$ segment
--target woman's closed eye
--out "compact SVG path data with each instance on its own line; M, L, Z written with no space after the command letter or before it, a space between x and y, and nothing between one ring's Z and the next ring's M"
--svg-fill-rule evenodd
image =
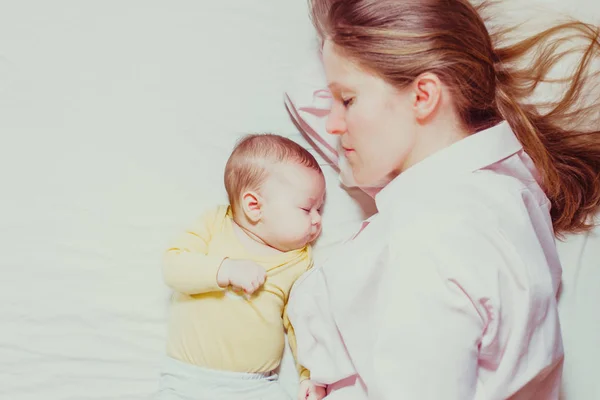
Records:
M347 107L353 103L354 99L354 97L350 97L352 98L342 99L342 104L343 102L344 107Z

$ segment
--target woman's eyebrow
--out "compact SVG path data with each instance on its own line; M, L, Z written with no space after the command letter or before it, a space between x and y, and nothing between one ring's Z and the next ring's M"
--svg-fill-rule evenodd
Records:
M355 92L355 90L347 86L336 81L334 81L328 84L329 91L333 93L348 92Z

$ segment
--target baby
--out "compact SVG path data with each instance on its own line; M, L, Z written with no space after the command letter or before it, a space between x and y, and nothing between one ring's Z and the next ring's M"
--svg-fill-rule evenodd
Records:
M237 144L228 161L225 170L225 184L230 204L209 211L166 250L163 271L165 281L175 292L172 298L168 325L167 358L160 380L159 399L281 400L290 398L277 381L277 375L273 372L280 364L284 347L284 327L287 331L292 352L296 357L296 339L285 310L289 292L295 280L312 266L310 244L321 232L321 209L325 194L324 176L315 158L297 143L277 135L248 135ZM321 400L325 395L324 387L313 385L306 369L298 365L301 383L298 398Z

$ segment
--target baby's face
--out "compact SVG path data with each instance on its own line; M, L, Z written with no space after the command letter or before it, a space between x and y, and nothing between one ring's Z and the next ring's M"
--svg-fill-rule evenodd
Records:
M262 230L263 238L272 246L282 251L288 251L302 248L317 238L321 231L321 208L323 204L325 195L325 182L322 174L305 166L291 163L282 163L272 167L268 177L261 189L261 195L263 199L262 212Z

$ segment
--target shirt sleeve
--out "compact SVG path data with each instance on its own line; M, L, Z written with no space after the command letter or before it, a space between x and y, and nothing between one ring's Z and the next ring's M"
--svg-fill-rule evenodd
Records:
M287 312L287 300L283 312L283 321L284 327L287 333L289 345L292 352L298 373L300 382L307 379L310 379L310 371L300 364L299 364L297 356L297 342L295 333L294 328L289 319ZM304 272L310 270L313 266L313 249L309 246L307 249L308 255L304 263Z
M479 380L491 378L496 386L506 389L507 393L525 386L529 380L552 368L553 356L560 362L562 351L555 298L543 260L535 267L515 245L498 230L475 221L461 221L440 232L433 226L422 232L411 232L412 238L396 238L382 273L376 322L378 335L374 348L374 386L369 388L374 398L384 400L402 398L429 400L474 400Z
M297 343L295 334L294 329L287 315L287 306L284 310L283 319L284 326L287 332L289 344L294 358L299 376L300 381L310 379L310 371L298 363L297 358Z
M217 283L217 274L224 257L208 254L208 246L213 234L216 219L220 214L218 209L205 214L189 229L179 236L165 252L163 262L163 277L167 285L178 292L190 295L223 290Z
M403 398L426 400L467 400L473 398L476 378L477 352L477 343L482 327L480 318L458 285L452 282L444 282L436 273L435 261L425 254L415 254L410 257L410 267L415 273L410 275L408 284L394 285L394 278L389 277L384 280L382 291L387 296L378 314L377 327L378 336L373 357L375 386L370 390L377 399L388 400Z

